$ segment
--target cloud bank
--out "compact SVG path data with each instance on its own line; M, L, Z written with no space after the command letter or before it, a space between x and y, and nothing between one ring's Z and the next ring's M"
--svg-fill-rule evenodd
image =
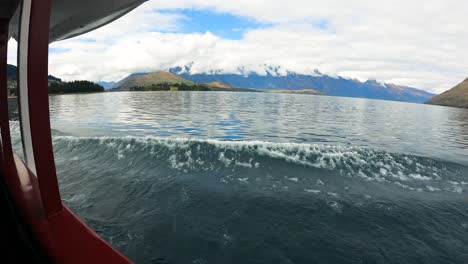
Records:
M372 1L368 0L346 1L331 0L325 1L283 0L274 1L256 0L223 1L215 0L179 0L167 1L151 0L117 21L93 32L71 39L51 44L50 72L66 80L85 79L93 80L116 81L133 72L152 71L195 62L192 70L198 72L221 69L231 73L241 65L256 71L259 64L279 65L283 68L300 73L312 73L316 69L329 75L356 78L361 80L374 79L385 82L411 86L438 93L448 89L468 77L468 32L465 25L468 12L468 2L461 0ZM229 24L224 27L226 31L242 31L241 37L232 39L211 31L209 26L205 29L194 31L186 30L196 22L187 10L235 16L252 22L253 28L229 28ZM10 44L9 62L15 61L14 48L15 44Z

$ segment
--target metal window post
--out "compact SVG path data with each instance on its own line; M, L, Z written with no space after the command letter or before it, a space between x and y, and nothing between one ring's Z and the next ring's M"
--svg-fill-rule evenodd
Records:
M18 53L20 118L25 158L28 168L37 176L42 200L46 216L49 217L62 210L62 205L58 185L53 154L49 114L48 89L48 53L51 6L51 0L22 0Z

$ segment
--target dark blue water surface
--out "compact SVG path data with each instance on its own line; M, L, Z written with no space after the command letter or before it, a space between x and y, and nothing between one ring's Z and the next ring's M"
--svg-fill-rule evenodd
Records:
M62 196L66 204L109 242L137 263L445 263L468 263L468 110L397 102L307 95L211 92L135 92L50 96L50 106L55 154ZM12 130L18 132L18 124L12 121Z

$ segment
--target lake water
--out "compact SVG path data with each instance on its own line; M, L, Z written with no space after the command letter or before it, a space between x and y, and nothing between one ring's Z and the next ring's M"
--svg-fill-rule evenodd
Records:
M468 110L388 101L304 95L254 93L202 92L135 92L50 96L50 107L55 155L62 197L67 205L108 241L137 263L464 263L468 263ZM12 121L13 132L19 133L17 122Z

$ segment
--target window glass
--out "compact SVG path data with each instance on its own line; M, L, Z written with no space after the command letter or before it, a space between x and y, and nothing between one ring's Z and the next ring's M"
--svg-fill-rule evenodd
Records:
M163 5L158 1L149 1L123 17L97 30L50 45L49 89L50 115L57 173L63 202L107 241L137 263L337 263L434 262L467 263L468 219L468 76L466 69L468 54L466 32L467 1L455 0L461 7L455 10L448 4L415 0L398 5L384 1L326 1L321 4L278 0L264 8L259 1L238 1L234 4L189 0Z
M19 119L20 118L19 113L20 108L19 107L18 79L17 56L17 42L13 38L8 41L8 54L7 77L8 101L8 113L9 117L11 138L12 142L12 146L15 152L20 158L24 158L23 152L21 131Z

